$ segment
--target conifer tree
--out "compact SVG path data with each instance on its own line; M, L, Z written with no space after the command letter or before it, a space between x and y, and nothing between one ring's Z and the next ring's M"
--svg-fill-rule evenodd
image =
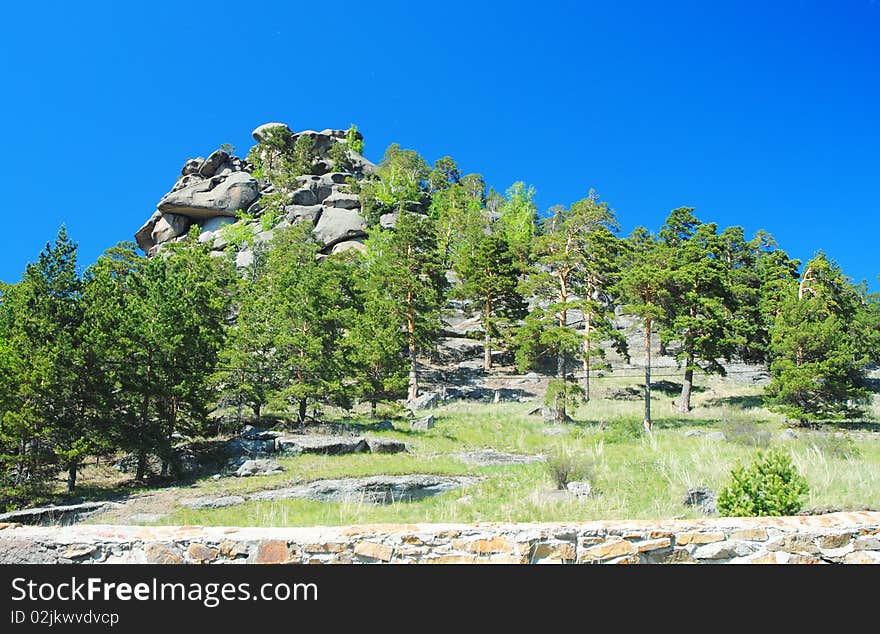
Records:
M382 291L393 304L387 309L393 316L393 322L406 333L406 351L409 361L408 400L419 396L418 367L417 355L433 347L439 330L439 312L445 287L445 281L436 246L436 230L430 218L401 208L393 230L374 229L367 242L367 278L374 291Z
M645 362L644 368L645 374L644 399L645 408L644 425L647 432L651 433L653 423L651 408L651 377L652 361L651 346L655 325L664 318L664 307L668 302L669 257L667 253L667 248L643 227L637 227L627 240L626 249L622 257L621 276L617 286L617 291L624 303L623 308L624 312L639 318L644 332Z
M864 287L853 286L837 265L820 252L805 265L798 283L789 287L779 305L777 317L770 331L772 359L770 365L772 380L766 391L771 407L802 421L845 418L859 415L870 397L865 381L867 364L877 360L878 323L876 302L866 295Z
M693 208L682 207L672 211L661 229L659 237L670 260L670 274L668 278L668 298L662 323L661 339L668 344L674 340L678 345L676 356L684 365L684 378L678 409L685 414L691 410L691 396L695 369L713 373L726 374L720 359L729 359L742 342L734 326L735 300L731 285L732 273L724 258L724 243L718 235L716 223L702 223L693 214Z
M505 340L512 325L526 314L527 305L519 290L520 270L504 237L496 233L486 235L476 244L476 248L462 257L455 270L461 282L454 294L459 297L473 303L479 308L483 330L484 356L483 369L488 372L492 367L492 349L493 343Z

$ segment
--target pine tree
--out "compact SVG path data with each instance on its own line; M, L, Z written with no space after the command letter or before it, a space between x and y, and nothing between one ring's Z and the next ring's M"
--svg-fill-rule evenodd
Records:
M702 223L693 214L693 208L682 207L672 211L659 235L670 260L670 274L668 278L668 298L662 323L661 338L668 344L675 340L679 346L676 356L684 365L684 378L678 409L685 414L691 410L691 395L695 369L725 375L725 370L719 359L730 359L742 342L735 328L735 297L731 287L732 271L725 260L724 241L719 238L716 223Z
M475 249L461 258L455 270L460 280L460 285L455 291L456 296L471 302L479 308L484 334L484 371L492 369L492 349L493 343L505 340L512 325L526 314L527 305L519 290L520 269L515 262L510 247L502 235L494 233L484 236L476 245Z
M878 327L876 303L866 296L864 287L853 286L835 263L819 252L805 267L798 283L789 287L779 305L777 318L770 331L772 357L770 368L772 379L766 391L771 407L802 421L842 418L857 416L869 399L865 378L867 364L877 358L876 344Z
M419 395L417 355L433 347L439 330L439 312L445 287L445 281L436 246L436 231L430 218L400 209L394 230L374 229L368 239L366 260L367 278L374 292L384 292L392 303L393 322L406 333L409 364L408 399L412 400Z
M644 425L647 432L651 433L653 423L651 409L651 343L655 325L664 318L664 305L668 304L669 258L666 246L661 243L643 227L637 227L627 240L626 249L622 258L621 268L622 274L617 286L617 291L622 299L624 312L640 319L644 332L645 360L645 377L644 400L645 406Z
M272 304L267 316L281 383L280 396L297 407L297 419L300 424L305 422L309 403L342 396L341 380L345 373L341 366L338 343L346 321L346 307L351 303L346 279L348 274L341 260L334 256L320 262L317 257L320 246L312 238L310 224L304 223L280 230L272 241L266 266L266 297Z

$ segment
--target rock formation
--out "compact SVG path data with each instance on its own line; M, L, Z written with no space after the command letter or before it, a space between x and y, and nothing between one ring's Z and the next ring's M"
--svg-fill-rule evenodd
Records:
M183 238L195 224L200 228L199 241L211 243L213 251L223 251L228 245L221 229L226 225L243 221L235 219L240 212L247 213L257 243L271 239L272 231L262 231L257 220L263 211L261 197L277 192L269 179L256 177L254 164L219 148L206 158L200 157L187 159L175 184L159 201L156 210L135 235L138 246L151 257L165 244ZM306 136L315 155L310 172L295 179L295 188L285 194L282 217L278 222L278 227L305 221L313 223L316 239L324 246L323 253L336 253L352 248L362 250L367 227L358 195L350 192L347 184L350 179L359 180L375 171L375 165L348 147L349 162L344 171L338 170L331 148L337 144L346 144L347 131L327 129L319 132L309 130L293 133L284 123L266 123L253 130L252 136L259 143L265 143L273 129L280 128L289 134L292 143ZM242 268L254 259L245 245L236 256L236 264ZM271 151L258 145L254 148L262 156Z

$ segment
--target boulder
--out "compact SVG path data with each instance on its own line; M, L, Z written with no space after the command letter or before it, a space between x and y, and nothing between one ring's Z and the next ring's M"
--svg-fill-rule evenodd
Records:
M159 219L155 222L151 235L154 244L158 244L169 241L180 236L185 235L189 228L190 224L190 219L185 216L168 213L163 213Z
M323 205L311 205L307 206L297 205L289 205L284 208L285 217L290 223L305 222L311 222L313 225L316 224L323 210Z
M367 440L367 444L371 453L378 454L376 453L389 454L398 453L407 451L407 447L405 443L401 441L388 439L369 438Z
M415 419L411 423L411 429L415 431L426 431L434 428L434 415L429 415L422 418Z
M393 228L396 222L398 214L395 212L390 213L382 214L379 219L380 226L383 228Z
M247 268L253 265L254 259L254 255L253 251L249 250L244 250L239 252L236 256L235 263L236 267L240 269Z
M234 218L221 216L212 218L200 223L201 228L201 232L199 236L199 242L209 242L218 238L217 232L224 226L235 222Z
M283 469L277 461L269 459L252 459L246 461L236 470L235 475L239 477L246 477L258 475L270 475L283 472Z
M196 158L192 158L187 160L181 170L181 176L186 176L191 175L198 174L205 160L204 158L200 157Z
M568 491L577 497L589 497L592 492L591 484L586 481L571 481L566 484L566 490Z
M158 209L164 213L172 213L189 217L195 220L219 216L235 217L238 210L247 210L260 196L257 180L245 172L235 172L225 176L215 176L210 179L192 184L165 195L158 205Z
M291 192L290 201L293 205L306 206L310 206L318 204L318 198L314 190L309 187L304 187Z
M717 494L711 489L707 487L697 487L688 489L682 503L687 506L696 507L704 514L711 515L717 512L716 504L717 500Z
M323 200L323 205L326 207L330 207L344 209L360 209L360 200L358 195L354 194L336 191L331 194Z
M374 425L374 429L378 431L393 431L394 427L393 423L389 420L383 420Z
M440 397L439 393L433 392L427 392L407 402L406 407L411 410L416 410L431 409L437 407L440 403Z
M281 432L269 430L264 430L247 424L239 435L240 438L248 440L262 440L266 441L271 440L272 442L276 438L284 435Z
M153 231L158 220L162 218L162 214L160 211L156 210L147 222L142 225L135 234L135 239L138 245L145 253L149 252L151 248L155 246L155 242L152 237Z
M283 128L288 134L293 135L293 133L287 125L283 123L273 122L269 122L259 126L252 131L252 137L259 143L266 141L266 133L273 128Z
M225 151L217 149L202 163L197 173L204 178L210 178L219 172L222 166L229 161L229 156Z
M278 450L284 453L290 453L297 454L304 453L330 455L339 455L355 453L366 453L371 450L364 438L358 437L315 435L298 435L294 436L282 436L276 440Z
M366 247L362 240L351 240L337 243L331 250L331 255L351 250L355 250L361 252L366 252Z
M316 239L327 247L332 246L339 242L351 240L357 238L366 237L366 223L363 217L356 211L333 208L325 208L318 221L314 231Z

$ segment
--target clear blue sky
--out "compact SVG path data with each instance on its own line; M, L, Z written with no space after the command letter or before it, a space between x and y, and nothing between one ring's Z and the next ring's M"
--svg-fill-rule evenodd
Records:
M615 208L625 233L640 223L656 229L673 207L691 205L702 220L770 231L791 255L804 259L823 248L851 276L878 290L880 209L880 4L875 0L796 2L439 2L212 2L86 3L22 2L6 4L0 31L0 110L4 171L0 280L13 283L63 222L79 245L82 265L91 264L102 250L132 236L174 181L186 157L206 154L227 141L246 154L255 125L282 120L295 129L358 126L366 137L366 155L376 162L391 141L416 150L430 161L450 154L465 172L479 172L499 191L519 179L536 186L541 209L578 200L592 187Z

